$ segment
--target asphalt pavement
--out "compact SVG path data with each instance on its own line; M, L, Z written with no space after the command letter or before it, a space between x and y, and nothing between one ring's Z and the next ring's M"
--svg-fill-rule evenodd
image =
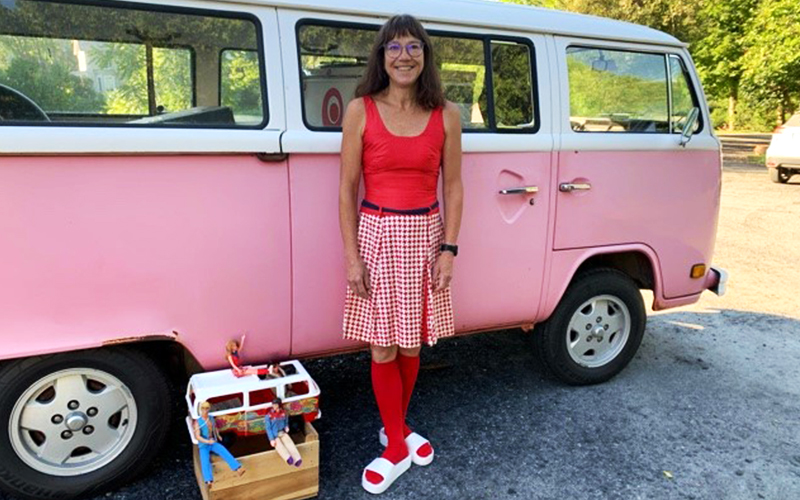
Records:
M428 467L413 466L382 498L389 499L765 499L786 500L800 498L800 388L797 355L800 351L800 320L776 315L721 310L704 312L669 312L651 316L640 351L626 370L608 383L590 387L567 387L544 375L533 354L529 334L513 330L446 340L423 354L418 390L411 409L411 425L431 439L436 448L436 460ZM362 353L308 361L306 365L321 386L323 418L316 423L321 443L320 499L374 499L360 487L361 468L380 452L378 440L379 416L370 391L368 355ZM127 499L199 499L191 464L191 447L178 421L170 445L148 477L102 498Z

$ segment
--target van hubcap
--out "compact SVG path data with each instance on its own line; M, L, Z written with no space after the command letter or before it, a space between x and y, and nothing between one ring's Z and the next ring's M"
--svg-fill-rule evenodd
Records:
M125 384L109 373L89 368L78 368L60 371L47 376L32 384L20 397L12 410L9 426L10 441L15 452L20 459L35 470L49 475L70 476L85 474L103 467L119 456L129 444L136 426L137 410L134 398Z
M626 344L630 335L631 316L627 306L617 297L609 295L601 295L585 301L573 314L566 332L566 343L568 352L572 360L582 366L589 368L596 368L607 364L618 356Z

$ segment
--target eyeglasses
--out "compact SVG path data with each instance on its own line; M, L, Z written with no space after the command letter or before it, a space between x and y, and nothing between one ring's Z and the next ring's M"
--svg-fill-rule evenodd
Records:
M404 46L396 42L390 42L384 46L386 55L393 59L399 58L402 54ZM413 42L405 45L405 49L409 56L413 58L416 58L422 55L424 43L420 42Z

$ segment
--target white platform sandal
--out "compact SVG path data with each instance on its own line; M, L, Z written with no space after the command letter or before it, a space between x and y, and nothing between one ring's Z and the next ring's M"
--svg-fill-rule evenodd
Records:
M434 451L431 446L431 454L425 457L421 456L416 452L425 444L430 444L429 440L414 432L412 433L404 439L407 446L413 463L420 466L424 466L428 465L433 461L434 455ZM388 444L388 439L383 428L381 428L379 432L379 440L382 446L386 447Z
M398 478L410 468L412 461L411 454L397 464L394 464L385 458L379 457L372 461L364 470L362 474L362 487L368 492L374 494L380 494L387 490L393 483ZM367 470L380 474L383 479L380 483L374 484L368 481L366 477Z

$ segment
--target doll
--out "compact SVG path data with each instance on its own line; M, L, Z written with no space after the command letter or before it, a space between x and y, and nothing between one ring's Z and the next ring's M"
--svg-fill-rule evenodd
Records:
M277 398L272 401L272 408L265 414L265 426L267 435L271 445L288 464L298 467L302 466L302 458L294 443L288 433L289 431L288 416L283 408L281 399Z
M260 379L275 378L286 376L282 369L277 365L265 365L257 367L249 366L242 366L241 362L240 353L243 349L246 335L243 335L239 341L235 340L228 341L226 345L226 359L229 363L233 372L236 377L242 377L248 375L257 375Z
M202 474L205 482L210 488L213 482L213 478L210 454L213 453L221 457L233 471L237 472L240 477L245 471L243 467L236 459L220 442L220 437L215 425L214 418L209 416L209 411L211 406L208 401L203 401L200 405L200 418L194 422L194 431L195 437L198 443Z

